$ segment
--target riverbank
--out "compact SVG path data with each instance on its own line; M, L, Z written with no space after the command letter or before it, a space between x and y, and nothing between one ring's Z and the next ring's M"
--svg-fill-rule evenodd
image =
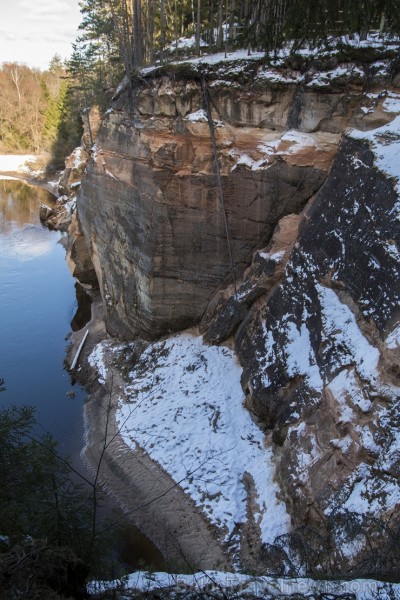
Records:
M81 457L94 476L98 469L99 482L104 491L115 499L132 523L146 535L161 552L170 568L178 572L212 568L229 569L230 565L215 528L206 520L192 500L170 476L137 444L134 450L125 443L116 419L117 403L124 399L126 383L121 373L113 364L112 350L106 355L107 371L99 380L98 371L88 363L88 359L98 343L107 339L102 318L101 298L97 297L93 301L92 319L84 330L72 334L67 360L70 366L87 328L90 332L81 353L77 370L75 374L79 381L86 384L89 394L84 410L85 442Z
M0 179L13 180L19 180L31 185L42 187L51 193L57 196L58 181L48 181L45 172L44 165L47 161L46 155L4 155L0 154Z

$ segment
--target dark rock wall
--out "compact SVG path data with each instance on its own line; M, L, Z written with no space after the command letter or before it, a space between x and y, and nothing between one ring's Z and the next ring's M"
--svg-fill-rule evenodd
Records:
M245 366L244 379L250 385L252 397L257 409L270 424L282 426L288 423L292 412L304 413L312 402L315 391L302 377L291 378L287 372L287 357L284 350L287 345L290 334L285 326L289 316L299 332L305 324L310 336L310 345L320 377L329 381L335 374L335 369L342 366L340 359L340 348L336 348L331 339L324 337L319 293L317 285L333 289L352 309L369 337L377 344L389 325L399 320L400 313L400 266L397 258L390 250L390 244L394 243L400 246L400 231L397 220L391 217L397 197L392 181L373 167L373 155L365 144L357 140L345 139L329 176L301 223L298 239L282 280L273 292L264 307L247 318L237 336L237 349ZM265 368L260 364L259 355L265 357Z

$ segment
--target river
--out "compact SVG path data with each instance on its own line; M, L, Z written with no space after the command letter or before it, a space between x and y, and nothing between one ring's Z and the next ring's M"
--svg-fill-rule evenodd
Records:
M40 205L55 203L52 195L45 190L17 181L0 180L0 328L1 338L0 361L0 377L5 379L6 391L0 395L1 406L18 405L35 406L39 430L50 432L59 442L60 451L72 455L75 463L82 444L83 425L82 414L82 403L85 397L84 391L77 385L72 387L70 377L63 367L67 337L71 330L71 322L77 309L75 283L68 270L65 260L65 250L59 242L62 234L50 231L42 226L38 217Z
M70 376L63 366L68 337L72 330L83 326L82 316L86 311L78 310L77 294L81 301L82 294L69 272L65 259L65 249L60 242L63 234L49 230L40 224L39 215L40 204L54 205L54 197L46 190L17 181L0 179L0 377L5 379L6 390L0 394L0 407L28 405L35 407L38 433L50 432L58 442L60 454L69 455L74 468L88 476L79 455L83 444L83 404L86 394L79 385L72 385ZM136 568L145 564L152 564L159 567L164 565L160 552L137 530L128 524L115 542L115 556L128 567ZM120 514L112 501L108 500L105 505L106 513Z

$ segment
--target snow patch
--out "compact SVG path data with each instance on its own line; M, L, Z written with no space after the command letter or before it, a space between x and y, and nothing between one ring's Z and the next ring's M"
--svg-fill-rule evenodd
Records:
M304 318L299 330L294 322L287 322L288 341L285 347L286 361L286 369L289 377L294 377L298 375L304 376L308 385L315 390L322 390L323 384L310 339L310 334Z
M395 179L397 191L400 195L400 187L399 183L400 173L400 163L399 159L400 151L400 115L397 115L390 123L375 129L368 131L351 130L347 133L351 138L367 141L369 144L375 156L375 163L378 169L389 176ZM400 96L397 96L396 107L398 102L400 106ZM397 212L394 216L399 216L399 205ZM394 97L390 100L394 102Z
M196 39L195 35L188 38L184 37L179 38L171 43L170 45L165 48L166 51L171 53L177 50L183 50L194 49L196 46ZM199 44L201 48L208 47L208 44L204 40L200 38Z
M361 377L368 381L376 382L378 377L377 367L380 355L379 350L370 344L364 336L359 328L354 315L346 304L342 303L334 290L325 287L317 283L316 287L321 305L321 313L325 336L329 340L333 340L334 347L338 349L336 353L336 366L339 367L351 363L355 364L357 370ZM335 367L334 363L331 367Z
M187 120L193 122L207 122L208 120L207 115L204 109L198 109L200 110L194 112L187 115L186 114L185 120Z
M386 337L385 342L386 346L390 349L395 349L399 347L400 345L400 325L399 325Z
M244 394L240 384L241 369L232 351L225 347L211 347L203 344L201 338L186 333L152 344L145 351L134 370L129 374L130 384L125 388L126 399L120 399L116 418L125 442L134 449L137 443L174 478L204 511L213 524L225 531L225 539L233 545L237 543L236 526L247 521L247 494L244 478L254 485L256 508L255 520L260 528L262 541L268 543L289 530L290 522L284 503L277 499L278 488L274 480L274 467L272 451L265 447L265 437L243 405ZM98 364L102 374L104 369L101 352L98 347L91 356L92 362Z
M82 156L83 151L84 151L82 146L77 146L74 150L71 155L73 159L73 169L77 169L86 163L86 159Z
M326 87L330 85L334 82L339 79L347 81L354 78L361 79L365 77L364 71L359 68L352 65L347 65L345 66L339 66L333 70L318 73L305 85L308 87Z
M107 376L107 368L104 357L105 345L104 343L98 343L95 347L91 353L88 358L89 365L96 369L99 375L98 379L99 383L104 384L106 380Z
M285 254L286 251L287 250L283 249L272 253L270 252L258 252L258 255L262 258L266 259L267 260L271 260L276 263L280 263L282 259Z
M139 592L155 592L163 590L170 590L172 598L174 589L182 593L186 590L188 597L201 594L205 598L215 595L232 598L256 597L261 598L318 598L323 597L352 598L356 600L362 600L400 598L400 584L384 582L371 579L356 579L348 581L304 578L292 578L260 576L217 571L204 571L188 575L160 572L138 571L119 580L111 581L92 581L88 586L88 593L93 594L117 589L128 590L135 590ZM344 552L346 556L353 550L346 546Z
M33 155L0 155L0 171L5 172L25 172L30 170L28 163L34 163L38 158Z
M342 417L346 418L346 422L352 421L355 416L353 409L349 404L349 401L354 407L358 407L363 413L368 413L372 408L372 402L364 396L363 390L360 386L355 375L354 370L348 369L344 369L335 377L330 381L328 388L340 405L342 409Z
M343 509L363 515L375 516L381 514L383 510L390 510L400 503L400 489L398 481L394 478L375 476L371 467L363 462L352 477L352 489L346 501L343 505Z

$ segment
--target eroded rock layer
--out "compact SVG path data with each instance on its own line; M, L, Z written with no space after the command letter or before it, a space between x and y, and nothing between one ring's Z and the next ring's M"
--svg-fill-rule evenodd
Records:
M317 572L398 577L400 566L395 550L400 515L399 458L399 321L400 287L399 168L400 97L395 73L385 55L383 62L371 55L366 64L339 63L335 58L303 68L275 68L258 61L243 64L195 68L187 65L144 73L133 94L122 86L101 126L77 201L84 239L95 269L104 304L108 332L121 339L154 338L198 324L207 344L234 343L243 368L242 385L247 396L246 404L264 430L263 446L272 454L279 500L284 501L291 519L291 529L270 545L260 535L260 521L254 521L248 548L242 538L242 554L252 555L261 570L289 576ZM200 80L206 81L213 118L225 211L219 197L209 125ZM154 345L148 355L158 363L141 370L162 381L166 352L164 339L158 359ZM268 507L261 504L262 492L251 481L246 492L262 515L267 515ZM173 383L184 388L185 377L206 362L197 357ZM204 378L200 387L211 400L215 392ZM140 377L135 374L132 393L139 394ZM159 399L157 385L152 390L157 408ZM232 268L227 236L232 248Z
M96 141L96 150L86 172L79 201L79 211L105 302L107 328L110 333L126 339L135 334L151 339L198 323L213 293L232 271L223 212L215 173L209 126L204 110L200 82L194 78L185 79L182 74L176 78L161 75L142 84L133 100L126 91L120 94L104 120ZM256 86L249 80L244 87L230 82L212 81L207 84L213 113L224 200L236 278L249 265L253 251L267 244L278 221L286 215L300 212L324 181L336 151L339 138L338 133L352 116L359 93L357 80L350 101L340 88L325 95L322 102L317 92L311 88L304 91L299 107L299 88L291 82L278 86L263 82L261 78ZM287 131L294 123L300 131ZM314 120L312 126L309 121L312 113Z

